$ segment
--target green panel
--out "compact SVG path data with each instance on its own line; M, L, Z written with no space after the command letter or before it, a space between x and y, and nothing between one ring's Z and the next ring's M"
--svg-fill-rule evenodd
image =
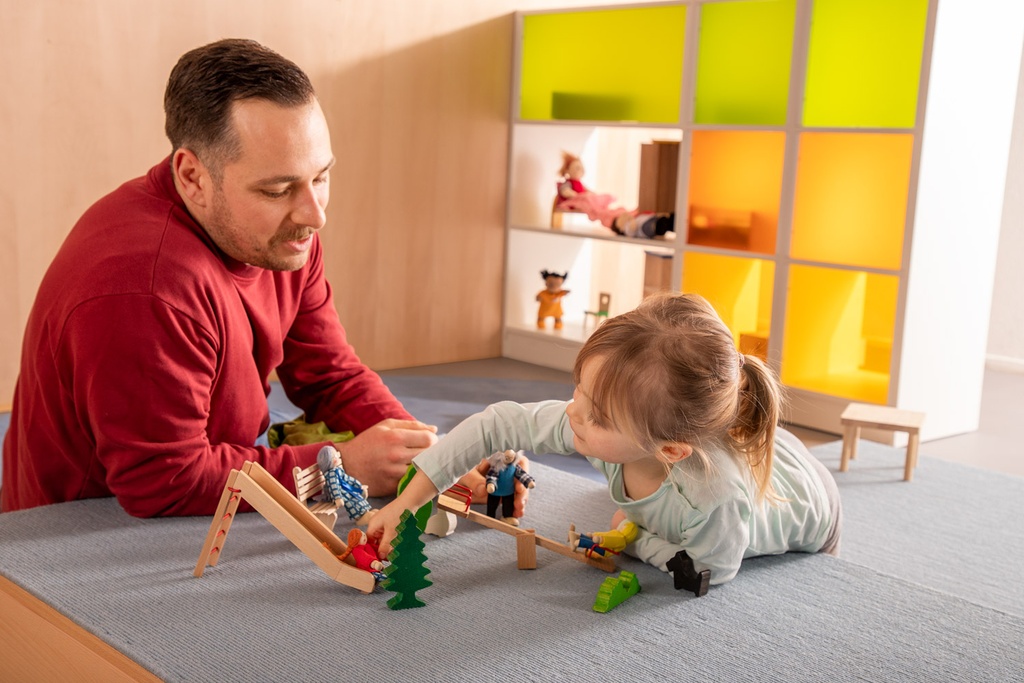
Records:
M803 119L805 126L888 127L914 127L928 7L928 0L815 0L813 9Z
M640 8L527 15L523 20L520 102L520 118L536 120L562 119L677 123L679 119L686 11L684 6L658 6Z
M703 124L739 124L784 125L786 120L795 18L796 0L772 0L747 2L706 4L701 10L694 121Z

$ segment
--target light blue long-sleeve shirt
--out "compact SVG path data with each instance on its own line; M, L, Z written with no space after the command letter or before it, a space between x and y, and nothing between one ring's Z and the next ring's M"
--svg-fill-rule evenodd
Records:
M628 499L622 486L622 466L588 458L592 465L606 476L612 501L640 528L639 536L625 551L666 572L668 562L681 548L686 550L697 570L711 569L711 584L719 584L734 578L744 558L792 551L817 552L825 542L833 522L826 488L808 458L814 458L793 439L776 438L771 481L777 494L786 500L775 505L756 500L756 485L746 466L725 453L708 453L714 469L706 472L696 456L677 462L672 473L653 494L639 500ZM507 450L528 450L539 455L547 453L569 454L575 452L564 400L526 404L500 402L467 419L436 444L412 460L440 492L445 490L476 465L484 454Z

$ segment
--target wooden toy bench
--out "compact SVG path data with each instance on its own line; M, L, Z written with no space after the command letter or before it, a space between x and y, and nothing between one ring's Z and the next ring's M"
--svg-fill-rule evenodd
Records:
M332 501L317 501L309 502L309 499L321 493L325 485L325 479L317 464L315 463L304 469L297 466L292 469L296 488L296 494L300 502L307 505L309 510L330 529L333 529L338 517L337 508Z

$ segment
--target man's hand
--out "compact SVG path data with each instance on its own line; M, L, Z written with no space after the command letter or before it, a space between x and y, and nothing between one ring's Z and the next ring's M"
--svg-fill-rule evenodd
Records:
M401 478L406 472L413 457L437 442L436 426L410 420L386 419L361 433L350 441L336 445L341 452L345 471L367 487L370 495L375 497L393 495Z

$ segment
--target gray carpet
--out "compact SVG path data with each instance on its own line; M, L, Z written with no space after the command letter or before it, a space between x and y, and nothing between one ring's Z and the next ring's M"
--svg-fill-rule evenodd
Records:
M259 515L243 515L233 525L221 562L198 580L190 575L210 521L204 518L141 520L126 516L111 499L82 501L0 516L0 571L169 681L374 680L570 681L583 680L648 681L1024 681L1024 600L1020 586L1024 541L1020 527L1024 480L922 458L913 483L902 483L902 451L864 442L850 472L837 476L844 499L846 523L842 558L797 554L746 561L737 578L700 599L673 589L670 576L625 557L618 565L637 574L643 591L605 615L590 609L605 573L538 548L536 571L517 571L512 539L464 521L449 539L425 537L431 586L419 592L427 607L396 612L386 608L387 591L365 595L334 583ZM502 396L525 401L554 396L550 383L401 377L387 380L413 413L446 429L463 416ZM538 480L525 521L544 535L561 541L570 521L585 529L603 527L614 510L601 483L547 466L541 456L533 468ZM831 470L838 468L838 446L815 449Z

